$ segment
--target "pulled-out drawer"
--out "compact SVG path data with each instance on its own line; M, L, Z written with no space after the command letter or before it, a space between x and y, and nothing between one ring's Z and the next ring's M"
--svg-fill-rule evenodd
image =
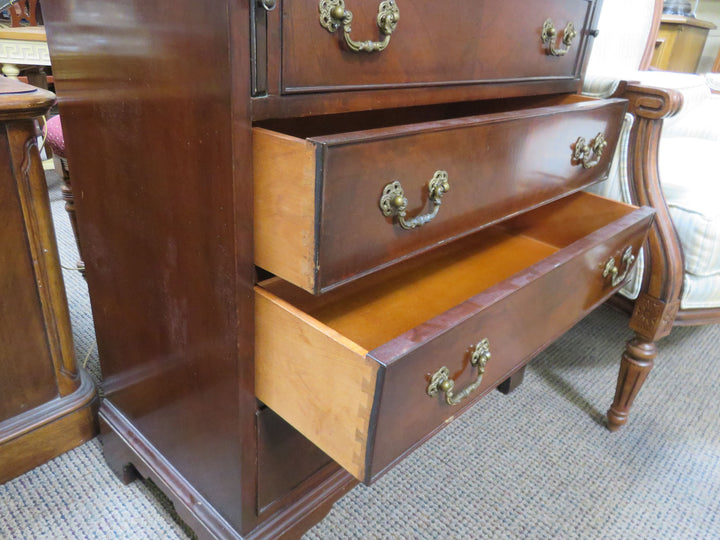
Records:
M286 132L254 127L255 264L306 290L316 294L512 216L569 194L606 177L627 106L625 99L597 100L571 95L524 102L525 109L510 100L490 105L473 103L425 109L397 111L356 116L276 122L272 127ZM397 121L416 122L364 130L375 122L387 124ZM478 107L490 113L448 118L444 115L477 112ZM346 132L360 125L364 131ZM312 132L322 128L322 136Z
M284 0L281 9L268 14L268 59L271 72L277 70L276 59L281 59L280 69L283 94L346 90L499 82L544 81L551 90L558 82L580 79L587 51L587 42L597 2L593 0L456 0L449 2L408 0Z
M652 208L639 209L586 193L578 193L408 262L321 296L313 296L275 277L256 287L256 396L357 478L369 482L456 415L459 411L508 377L612 293L620 286L641 246L654 214Z

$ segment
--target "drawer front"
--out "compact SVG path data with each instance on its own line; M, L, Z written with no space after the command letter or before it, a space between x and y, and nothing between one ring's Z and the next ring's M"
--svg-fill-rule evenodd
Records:
M614 256L620 277L628 266L621 260L628 247L637 254L653 217L652 209L643 208L621 217L457 305L368 351L358 344L361 340L330 328L302 311L309 304L279 298L259 287L257 291L256 391L259 398L360 480L370 482L470 404L506 378L621 286L612 282L613 272L605 272L608 260ZM474 382L478 372L471 366L472 344L477 344L487 338L491 355L479 385L460 405L447 405L442 391L433 398L426 392L434 374L446 366L449 377L455 380L455 394ZM359 294L340 300L353 306L367 325L380 325L362 298L369 292L358 287ZM550 234L538 236L541 244L563 235L561 227L575 227L573 222L552 215L552 206L547 207ZM393 300L401 316L414 310L410 302L405 310L401 300ZM406 297L420 295L414 281L412 287L398 292ZM443 289L427 285L425 290L441 296ZM438 300L428 293L426 302L430 304ZM301 292L318 304L326 299L314 299ZM517 234L524 235L521 222Z
M311 292L318 293L468 233L571 193L606 177L626 107L625 100L591 100L546 107L311 138L306 141L255 130L256 261L258 265ZM589 144L596 139L602 133L607 144L598 160L592 151L585 156L585 164L574 156L580 136ZM432 179L446 174L448 191L439 198L441 205L429 199L429 186ZM404 227L392 204L399 187L406 201ZM426 222L411 229L406 228L424 217ZM397 215L385 215L383 206Z
M457 0L451 2L396 0L398 20L384 49L371 52L354 50L345 37L344 25L331 15L341 2L352 15L351 32L347 33L350 41L384 41L388 35L378 26L378 17L384 9L385 21L393 17L392 2L376 0L284 0L282 4L282 89L284 93L314 92L395 87L546 80L551 84L563 80L580 79L588 32L596 3L591 0ZM556 31L552 44L557 57L541 39L544 24L550 18ZM569 49L563 42L565 26L573 23L577 35L570 42Z
M603 275L605 263L612 256L618 262L628 247L637 255L650 222L644 220L597 243L590 239L582 250L570 257L561 252L510 280L509 287L496 287L478 296L471 302L447 313L444 319L448 328L441 332L429 325L370 353L382 365L386 366L375 427L375 444L369 461L368 478L375 477L391 466L469 405L502 382L611 295L616 290ZM441 367L446 366L455 382L455 395L477 378L477 372L470 364L472 346L487 338L491 357L487 362L481 385L466 400L455 406L448 406L441 391L434 399L427 395L428 382Z
M465 120L411 133L406 130L395 135L353 141L347 144L328 140L324 154L321 220L319 236L319 285L322 290L387 264L580 189L606 176L626 108L625 101L611 103L584 103L587 107L570 106L515 115L510 113L475 121ZM450 190L443 196L436 217L423 225L408 231L399 225L397 217L384 217L379 204L386 185L398 181L407 199L407 219L430 214L436 205L428 200L428 186L436 171L446 171ZM597 165L588 169L572 157L578 137L590 140L603 133L608 145Z

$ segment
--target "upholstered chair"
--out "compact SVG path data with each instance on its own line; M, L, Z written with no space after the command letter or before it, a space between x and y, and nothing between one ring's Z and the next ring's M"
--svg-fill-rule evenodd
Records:
M48 120L45 127L46 131L46 145L52 150L55 170L61 177L63 183L62 192L65 203L65 208L68 214L78 249L81 258L77 263L78 269L84 277L84 263L82 259L82 252L78 232L73 193L66 153L64 137L60 115L55 115Z
M630 407L653 365L657 352L656 341L668 334L673 326L720 322L720 124L720 96L713 94L705 76L649 70L662 8L662 0L605 0L598 27L599 33L593 46L584 91L594 95L614 95L629 99L629 111L609 179L593 189L598 193L635 204L653 206L657 214L634 275L622 291L623 297L616 302L631 313L630 326L635 332L623 355L615 400L608 413L608 427L613 431L626 423Z

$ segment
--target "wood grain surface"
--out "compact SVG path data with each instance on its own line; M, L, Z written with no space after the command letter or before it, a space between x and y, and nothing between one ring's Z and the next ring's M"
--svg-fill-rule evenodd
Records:
M387 48L377 53L354 53L343 43L342 28L332 34L320 25L317 0L283 2L282 9L269 15L269 24L282 24L282 56L274 54L279 45L271 34L268 44L270 64L269 69L273 70L272 58L281 58L282 93L286 93L410 86L445 85L497 80L572 79L579 73L584 42L594 3L586 0L539 0L529 3L522 0L507 0L500 2L478 2L474 0L456 0L450 4L439 2L397 1L400 19ZM351 0L345 6L353 14L351 38L361 41L382 39L377 28L378 2L374 0ZM550 17L553 21L560 37L567 22L573 22L578 33L567 55L560 57L548 55L540 37L543 24Z
M508 223L466 238L400 268L393 268L318 297L276 278L256 288L259 329L257 345L258 397L359 479L370 481L408 450L455 415L455 409L423 393L431 375L445 363L462 389L473 378L469 360L471 346L487 336L494 356L475 399L507 378L538 352L616 290L601 274L610 256L618 260L629 245L637 254L652 219L653 212L580 192ZM371 419L367 402L367 398L374 398ZM346 401L348 395L359 408L353 409ZM349 422L355 428L350 434L345 431Z
M606 177L626 103L622 100L597 101L560 98L552 105L542 99L537 107L463 117L451 117L423 122L424 115L437 119L444 111L422 110L413 123L351 132L354 118L327 120L322 124L309 121L273 126L290 130L291 136L255 127L255 187L260 198L256 205L256 264L311 292L320 293L445 242L563 196ZM408 200L407 219L430 212L433 205L428 199L428 182L439 169L448 172L450 188L434 221L412 230L403 230L392 217L384 217L378 204L385 185L399 180ZM606 134L608 149L595 167L587 169L573 159L573 149L579 136L590 142L599 133ZM330 134L315 134L323 126ZM368 126L368 119L360 119L362 127ZM313 134L307 139L299 138L307 133ZM314 154L308 142L317 148Z

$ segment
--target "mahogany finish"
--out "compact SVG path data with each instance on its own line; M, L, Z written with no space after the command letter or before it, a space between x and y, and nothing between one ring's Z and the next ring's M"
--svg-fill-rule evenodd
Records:
M268 24L271 33L268 42L269 71L280 70L280 92L284 94L411 86L450 85L499 81L516 82L539 80L577 80L580 76L582 54L595 4L586 0L536 0L530 3L523 0L505 0L501 2L478 2L474 0L456 0L449 4L441 2L399 2L400 19L387 48L381 55L359 55L349 51L342 37L342 28L331 34L319 24L317 0L282 2L282 8L269 13ZM347 0L345 9L353 11L351 38L364 41L380 39L377 22L379 0ZM553 20L560 39L566 23L573 22L578 32L567 55L559 57L549 55L540 38L543 24L549 17ZM279 23L283 49L272 34Z
M274 503L279 500L316 472L332 463L331 459L269 408L258 410L257 417L258 439L258 506L261 513L267 512ZM285 448L293 448L292 454L288 455Z
M356 54L346 48L341 35L342 29L330 35L319 23L318 3L313 0L280 2L270 13L251 1L252 95L252 113L255 120L271 118L304 116L506 97L571 93L580 91L601 1L583 0L543 0L530 4L518 0L485 3L467 0L450 3L406 2L400 4L400 20L387 48L380 54ZM345 8L353 12L352 38L378 40L377 16L379 0L351 0ZM548 55L540 39L543 23L551 17L560 35L568 22L573 22L578 33L567 55L560 57Z
M638 253L653 214L647 207L631 213L631 208L580 192L491 231L460 240L418 261L414 268L393 269L316 298L275 279L260 286L257 311L256 390L260 398L352 473L368 483L462 409L508 377L616 290L602 276L603 267L611 255L618 259L628 246ZM440 398L431 399L424 393L432 373L447 364L460 389L473 380L476 372L469 365L468 344L473 344L488 337L492 354L478 392L461 407L450 407ZM287 320L288 313L298 318L300 327ZM325 333L331 340L321 340L315 333ZM507 235L504 227L520 236ZM557 287L567 292L558 296Z
M313 293L323 292L377 269L420 253L432 247L571 193L606 177L613 153L606 151L597 166L587 169L571 158L578 136L590 141L599 133L605 134L610 148L614 148L626 108L625 100L584 101L568 102L559 98L557 104L489 114L423 122L425 111L418 113L414 124L299 138L255 128L256 264ZM448 173L450 187L434 220L409 232L383 215L378 204L386 184L399 180L409 201L408 218L431 211L427 183L439 169ZM301 123L290 128L302 137L308 128ZM352 131L353 124L346 120L341 126ZM326 130L335 127L329 120Z
M95 389L87 374L76 366L68 311L44 174L37 144L35 122L54 102L54 94L5 78L0 78L0 212L3 221L0 227L0 350L0 471L0 484L92 438L96 431L94 417L96 402Z
M378 54L356 56L319 25L316 1L284 0L269 14L257 2L219 0L202 5L186 0L157 0L147 3L58 0L47 5L44 13L76 201L76 209L106 389L100 413L108 463L129 481L134 471L153 480L173 500L179 513L201 538L269 538L298 536L319 519L356 481L325 456L256 399L256 339L259 347L293 338L255 321L255 293L268 299L270 289L255 288L253 168L277 165L280 174L293 168L284 155L262 165L253 157L253 127L275 131L280 119L297 126L306 121L334 130L317 132L319 146L334 147L323 164L334 178L358 174L382 158L386 167L405 159L406 169L418 168L433 145L405 146L418 118L397 121L429 105L488 110L525 128L494 129L471 144L456 140L440 145L439 153L453 153L452 166L469 172L474 153L483 152L497 168L535 166L547 174L532 176L540 197L518 204L508 200L520 192L514 169L503 171L486 197L509 188L493 222L596 181L607 162L594 171L574 173L570 155L577 137L593 138L603 127L613 131L625 104L586 105L571 97L539 97L536 107L565 103L567 108L528 118L526 96L574 93L580 86L600 2L589 0L544 0L533 3L462 0L460 10L435 2L401 2L402 19L388 49ZM463 339L474 333L457 318L462 309L484 316L481 305L463 303L475 295L502 316L524 311L521 300L537 302L559 318L525 337L491 370L485 389L498 384L611 291L597 275L604 258L640 241L652 212L605 203L582 215L584 238L564 244L555 224L534 240L506 233L523 246L534 243L537 259L517 249L494 261L505 275L454 280L459 287L435 289L441 310L364 349L373 350L369 365L387 362L394 370L410 369L413 328L428 332L427 321L438 316L447 332ZM370 476L377 474L451 414L420 392L435 416L407 437L388 414L378 417ZM323 198L324 239L347 243L343 215L362 191L356 183L342 182L350 193ZM549 16L560 30L573 17L579 32L568 56L550 58L541 47L540 29ZM379 127L393 150L357 153L342 133ZM376 0L348 0L347 9L354 10L353 35L371 35ZM312 317L294 307L293 324L321 341L346 341L305 323ZM391 272L411 271L432 260L442 248L393 266ZM371 281L360 279L317 297L301 293L320 304ZM351 116L388 117L387 122L366 128L363 122L336 128ZM526 149L526 141L558 136L557 150ZM494 285L514 278L532 283L506 296ZM456 225L454 231L428 240L424 249L470 232ZM375 177L362 204L377 205L382 186ZM340 282L362 265L356 260L326 280ZM419 358L411 377L425 379L430 360ZM497 340L504 345L522 331L505 327ZM294 475L281 473L283 465L299 458ZM556 292L570 284L579 291L566 299ZM439 166L427 171L410 176L423 184ZM298 192L290 176L283 178L291 196ZM395 262L387 243L381 264ZM384 396L383 410L391 410L393 396ZM270 356L277 363L296 350ZM424 34L434 24L441 39ZM350 361L362 356L357 345ZM452 296L467 286L476 290Z
M99 415L111 424L107 407L110 402L197 491L211 495L210 505L241 535L251 530L257 522L255 400L253 379L252 244L252 190L250 124L248 113L249 80L231 73L249 73L248 3L215 1L202 6L187 0L142 3L94 1L79 4L65 0L47 3L44 12L67 151L76 197L76 211L107 397ZM192 79L186 78L192 65Z

